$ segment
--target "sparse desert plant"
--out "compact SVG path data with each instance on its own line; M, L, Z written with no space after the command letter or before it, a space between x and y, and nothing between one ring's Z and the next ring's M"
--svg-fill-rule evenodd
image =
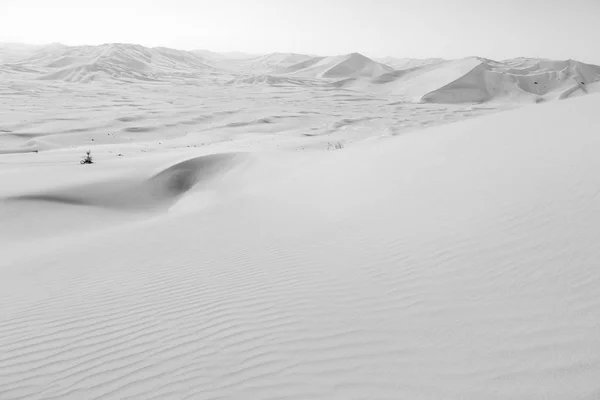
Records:
M338 141L335 143L328 142L328 150L334 149L335 150L340 150L344 148L344 146L342 142L340 141Z
M93 163L93 159L91 155L91 150L88 150L87 149L85 158L83 158L80 162L80 164L91 164Z

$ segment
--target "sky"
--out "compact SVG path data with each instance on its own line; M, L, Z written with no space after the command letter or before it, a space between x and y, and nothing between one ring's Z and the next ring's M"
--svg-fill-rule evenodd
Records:
M389 56L423 58L432 57L457 58L475 55L499 60L520 56L571 59L600 64L600 0L338 0L11 0L0 0L0 42L13 42L37 44L56 43L75 45L119 42L184 49L205 49L222 52L237 51L252 53L291 52L321 55L333 55L359 52L371 57Z

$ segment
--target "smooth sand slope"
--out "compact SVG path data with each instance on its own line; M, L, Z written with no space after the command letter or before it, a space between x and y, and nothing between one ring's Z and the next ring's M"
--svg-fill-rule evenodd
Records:
M20 399L567 399L596 400L600 394L600 271L597 266L600 255L600 180L599 95L540 105L397 136L368 141L336 151L277 152L257 151L241 156L210 156L210 147L147 154L143 157L108 158L86 167L71 162L80 149L2 156L0 216L9 223L0 223L0 399ZM129 193L117 202L116 183L125 179L143 188L162 188L154 207L143 207L153 195Z

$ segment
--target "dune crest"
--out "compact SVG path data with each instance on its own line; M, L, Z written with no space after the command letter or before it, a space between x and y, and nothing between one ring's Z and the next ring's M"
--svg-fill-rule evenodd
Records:
M346 55L331 57L316 57L288 67L277 72L281 75L311 78L336 79L360 77L375 77L394 70L391 67L377 62L359 53L354 53Z
M145 180L113 180L72 187L50 192L12 196L8 201L33 201L59 203L67 205L73 205L97 207L118 210L144 210L168 207L176 202L187 192L198 186L206 185L230 169L244 158L243 154L227 153L225 154L215 154L193 158L173 165Z

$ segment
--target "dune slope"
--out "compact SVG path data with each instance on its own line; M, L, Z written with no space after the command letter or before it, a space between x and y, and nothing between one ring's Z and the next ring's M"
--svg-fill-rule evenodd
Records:
M359 53L354 53L346 55L331 57L317 57L309 59L287 67L277 72L285 75L310 78L339 79L361 77L369 77L371 78L393 71L391 67L377 62Z
M241 159L243 155L231 154L212 154L214 155L201 156L175 164L147 179L141 180L110 180L65 188L59 190L8 197L8 201L19 202L25 201L40 202L52 202L64 204L99 207L103 208L139 210L149 208L158 208L172 204L180 197L196 186L214 179L214 175L224 172L232 166L236 159Z
M139 45L119 43L111 43L97 46L76 46L72 47L64 46L49 46L41 47L36 53L25 59L18 61L13 67L27 68L36 74L30 74L36 79L53 81L84 82L113 79L119 80L132 79L143 81L154 81L194 76L205 73L212 70L212 66L199 54L186 51L161 47L149 48Z
M450 61L441 61L416 66L411 68L393 71L373 78L355 77L338 81L335 86L380 94L399 96L408 101L449 104L454 103L479 103L492 101L529 102L568 98L577 93L587 93L589 87L600 81L600 66L586 64L575 60L559 61L523 58L499 62L477 57L471 57L463 59Z
M600 81L600 66L591 65L572 60L562 61L519 59L502 64L491 62L485 62L451 83L424 95L421 100L428 102L441 103L460 103L469 101L484 102L499 98L506 98L533 97L539 100L567 98L577 91L587 92L587 87Z
M600 390L600 270L596 267L600 254L599 152L600 96L589 96L562 102L539 105L330 152L260 154L210 207L196 207L203 193L188 193L159 217L99 230L88 226L78 234L35 242L28 240L3 249L0 270L0 399L280 399L410 398L415 399L596 399Z

